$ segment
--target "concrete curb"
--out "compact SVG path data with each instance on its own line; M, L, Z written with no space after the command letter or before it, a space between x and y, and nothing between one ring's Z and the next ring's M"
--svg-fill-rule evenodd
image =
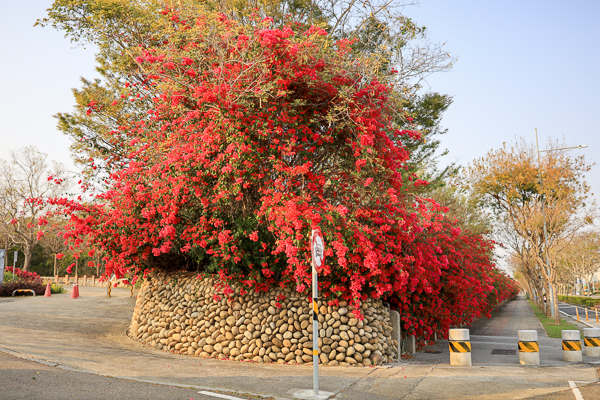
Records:
M572 317L572 316L562 311L560 311L560 313L567 317L568 317L576 323L579 324L583 324L587 326L592 328L596 328L596 327L584 321L577 321L577 319ZM580 330L583 328L577 327Z

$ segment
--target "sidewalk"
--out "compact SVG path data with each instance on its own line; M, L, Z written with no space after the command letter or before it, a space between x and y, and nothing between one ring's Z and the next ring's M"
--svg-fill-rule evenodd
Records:
M312 366L300 366L235 362L176 355L143 346L124 335L135 303L127 289L114 289L112 298L106 298L105 288L80 287L81 299L69 299L69 293L50 297L22 298L0 302L0 350L23 357L29 357L72 368L108 376L181 386L253 394L279 399L301 398L298 392L312 388ZM414 360L373 368L341 367L320 367L320 389L331 393L331 398L364 400L377 399L520 399L569 389L569 381L598 382L597 370L585 364L570 364L555 360L544 361L543 367L524 367L515 362L498 362L498 356L483 355L490 347L515 348L516 342L510 334L519 324L514 319L523 312L518 301L507 303L490 324L476 325L477 332L493 333L498 336L485 336L477 335L473 337L473 355L474 367L453 367L449 365L448 342L442 341L427 350L439 349L439 354L418 353ZM540 340L543 352L549 346ZM521 319L529 320L525 312Z
M548 337L543 327L533 312L524 296L517 296L517 298L501 306L498 311L494 312L491 319L483 318L479 319L470 327L472 350L472 361L475 366L519 366L518 345L518 330L537 330L540 349L540 356L541 366L566 367L573 365L572 363L563 361L562 340ZM440 340L433 346L429 346L426 350L415 355L415 360L426 363L447 363L449 359L448 341ZM592 358L584 356L584 363L589 362L593 363L600 362L599 358Z

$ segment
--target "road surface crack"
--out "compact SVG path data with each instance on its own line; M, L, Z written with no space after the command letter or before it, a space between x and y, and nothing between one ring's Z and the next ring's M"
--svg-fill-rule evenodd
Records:
M417 386L424 380L428 377L428 375L440 364L435 364L437 365L432 366L430 370L420 379L411 386L411 387L401 399L398 400L404 400L408 395L412 394L412 393Z

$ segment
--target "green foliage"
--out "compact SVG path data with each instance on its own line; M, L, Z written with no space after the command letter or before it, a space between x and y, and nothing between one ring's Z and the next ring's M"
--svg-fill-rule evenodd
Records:
M441 205L449 209L447 215L450 220L454 220L461 229L469 232L474 235L481 235L479 234L489 235L493 230L492 219L485 209L479 206L476 199L469 195L459 186L450 183L444 186L440 185L427 195Z
M56 283L51 283L51 293L54 294L60 294L65 293L67 292L62 285L60 285Z
M592 299L588 297L572 296L567 296L559 295L558 297L559 301L561 301L573 304L581 305L585 307L594 307L598 305L600 305L600 299Z
M454 162L440 170L437 166L439 158L447 154L447 149L439 154L440 146L439 136L445 134L448 130L441 127L441 121L443 114L451 104L453 99L449 96L438 93L426 93L426 94L409 98L405 103L405 109L413 120L410 125L405 122L396 121L407 129L417 129L422 135L421 139L416 139L405 137L403 143L410 152L409 173L416 173L422 179L430 183L426 188L427 192L445 186L444 182L450 178L458 172L458 168Z

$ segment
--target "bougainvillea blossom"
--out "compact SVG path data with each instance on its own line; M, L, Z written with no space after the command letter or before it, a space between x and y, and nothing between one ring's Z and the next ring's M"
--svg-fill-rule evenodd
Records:
M324 268L319 281L322 297L331 303L346 299L362 319L359 304L368 297L383 298L400 311L405 330L428 336L482 315L514 291L507 277L498 273L488 257L492 244L456 228L436 203L411 194L425 182L405 173L408 154L402 143L403 137L419 138L419 132L397 129L394 122L403 111L394 85L367 74L362 63L349 53L347 40L336 44L322 29L270 28L268 20L254 26L241 26L221 15L213 19L204 16L195 20L174 18L173 36L166 39L170 51L142 46L135 59L144 75L144 84L160 95L149 98L137 96L123 101L143 101L155 104L149 114L122 127L114 134L128 137L133 150L122 167L107 180L112 187L90 204L64 199L51 200L72 217L64 237L78 246L86 236L106 255L106 273L121 276L134 271L179 269L219 274L221 294L226 297L238 290L264 291L274 286L292 288L307 295L310 284L310 231L318 225L326 241Z

